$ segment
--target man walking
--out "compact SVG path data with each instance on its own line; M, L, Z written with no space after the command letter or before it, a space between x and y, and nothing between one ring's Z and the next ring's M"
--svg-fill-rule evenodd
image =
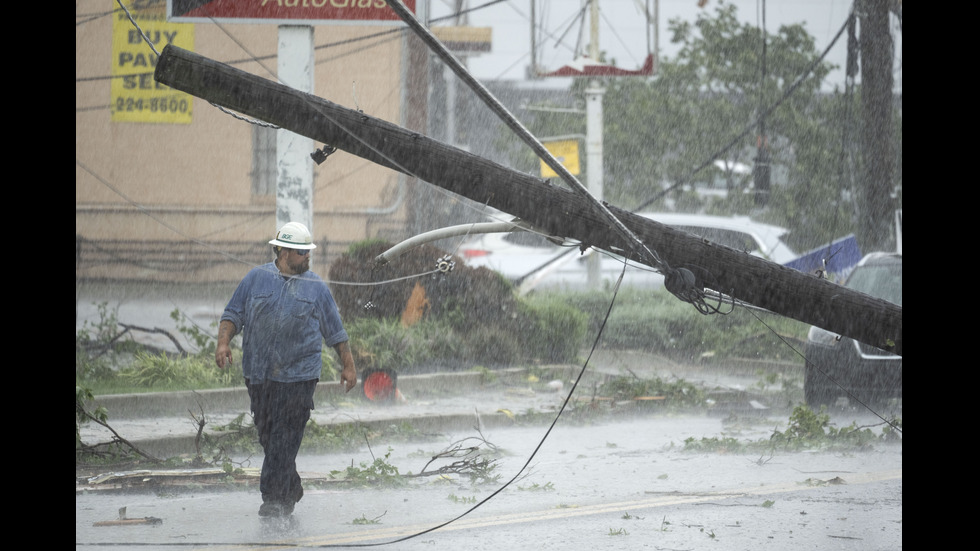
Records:
M259 510L259 516L285 516L291 514L295 504L303 495L301 480L296 468L296 460L310 413L314 406L313 396L322 368L321 350L324 342L335 349L342 363L341 382L348 392L356 385L356 370L345 330L332 294L324 281L309 269L311 252L316 246L307 227L297 222L290 222L282 226L271 242L276 260L250 270L237 287L220 320L215 360L218 367L223 368L233 362L230 342L237 333L242 332L242 369L251 403L250 407L264 453L260 482L263 503Z

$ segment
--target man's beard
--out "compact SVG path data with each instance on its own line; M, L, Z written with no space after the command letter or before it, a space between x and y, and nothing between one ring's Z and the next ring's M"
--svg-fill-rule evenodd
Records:
M294 264L288 264L290 269L295 275L299 275L309 270L309 258L308 256Z

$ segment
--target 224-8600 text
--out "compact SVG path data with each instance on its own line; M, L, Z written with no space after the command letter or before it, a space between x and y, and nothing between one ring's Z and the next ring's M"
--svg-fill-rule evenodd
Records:
M115 107L117 112L141 112L145 110L154 113L187 113L189 106L186 98L156 98L146 99L120 96L116 98Z

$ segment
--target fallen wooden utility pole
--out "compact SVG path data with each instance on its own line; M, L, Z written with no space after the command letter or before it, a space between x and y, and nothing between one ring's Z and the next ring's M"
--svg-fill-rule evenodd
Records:
M567 188L551 185L548 181L514 170L382 120L240 70L168 44L160 55L155 72L156 81L236 112L270 123L516 216L545 233L574 239L588 246L619 253L660 270L686 268L699 275L699 285L727 294L735 299L902 355L902 307L830 282L706 240L610 205L605 206L663 262L658 266L632 252L634 248L615 232L591 202Z

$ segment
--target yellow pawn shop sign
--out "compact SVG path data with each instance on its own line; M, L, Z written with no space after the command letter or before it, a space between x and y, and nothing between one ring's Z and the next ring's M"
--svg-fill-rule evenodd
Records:
M578 140L567 140L548 142L543 143L546 149L573 175L578 175L580 171L579 166L579 145ZM553 178L558 177L558 174L542 160L541 163L541 174L543 178Z
M118 122L189 124L192 118L192 96L157 83L154 76L158 53L169 43L192 51L194 46L194 23L169 23L166 18L165 3L161 2L139 3L132 0L124 0L139 29L135 27L124 10L117 10L113 16L111 84L111 121Z

